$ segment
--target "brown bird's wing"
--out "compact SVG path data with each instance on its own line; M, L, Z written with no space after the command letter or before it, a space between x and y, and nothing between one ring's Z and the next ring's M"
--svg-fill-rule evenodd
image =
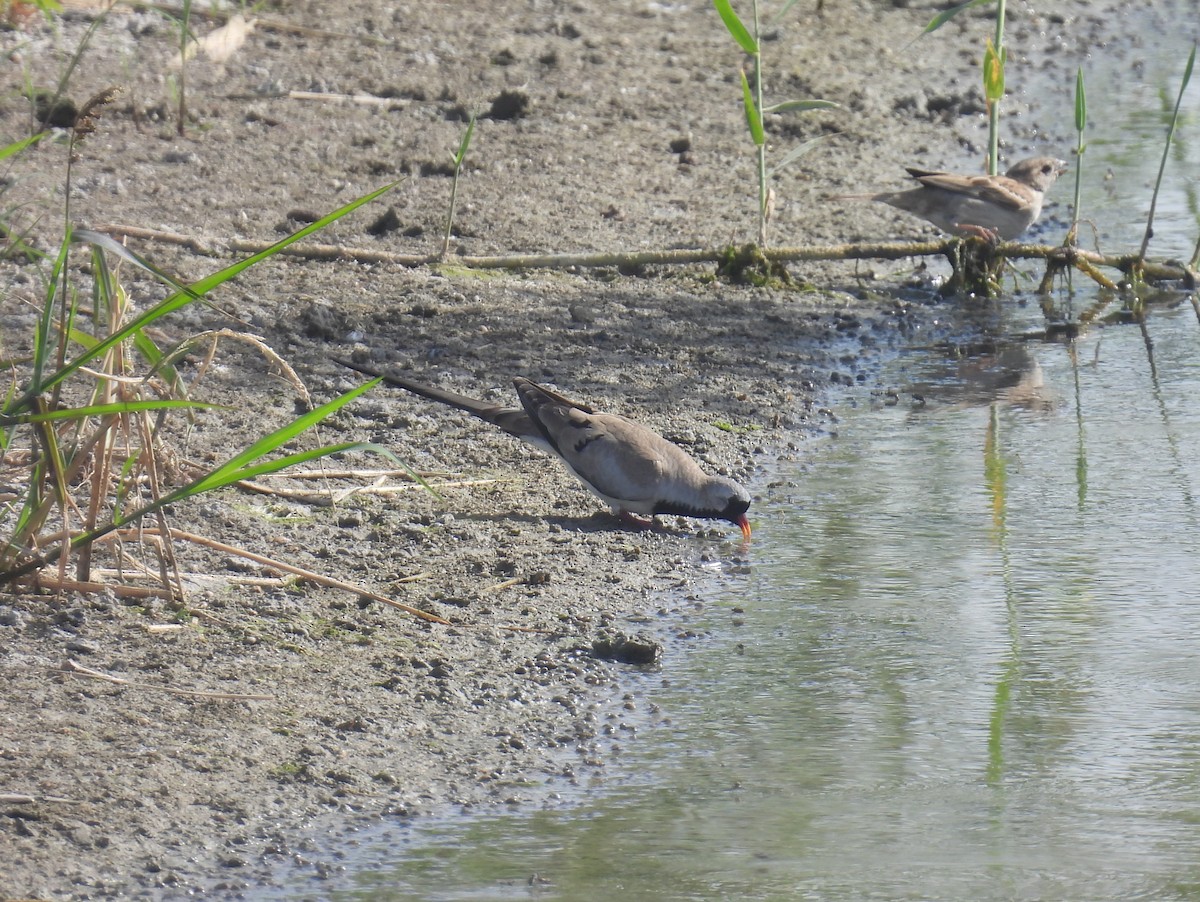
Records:
M1004 176L963 176L940 172L926 172L910 169L909 171L923 186L972 197L1006 209L1017 210L1028 204L1028 189L1011 179Z

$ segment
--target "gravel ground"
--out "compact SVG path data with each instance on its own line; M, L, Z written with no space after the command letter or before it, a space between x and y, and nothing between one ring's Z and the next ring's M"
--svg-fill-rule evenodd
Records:
M390 476L388 492L352 496L332 508L286 495L227 491L171 510L173 526L380 592L450 623L431 623L348 590L268 582L276 570L207 545L179 543L184 602L57 594L0 595L0 794L0 896L81 899L254 893L283 861L322 873L313 835L379 821L495 805L537 805L557 790L602 779L618 725L643 717L626 697L628 664L596 655L596 642L627 636L661 644L712 579L735 580L755 559L733 527L667 519L659 531L629 532L552 461L474 419L398 392L377 389L322 426L323 441L377 440L444 485L439 498ZM407 177L386 199L335 224L320 240L353 248L424 254L437 248L450 187L446 164L471 111L483 111L462 181L453 249L464 254L619 251L739 244L753 237L753 166L740 105L739 54L709 4L495 2L482 13L462 4L387 5L370 0L335 10L317 2L269 3L243 46L222 66L200 58L186 69L192 122L181 139L170 117L170 60L178 39L161 13L115 10L100 26L70 77L68 95L79 103L108 85L124 86L72 168L70 220L95 228L113 223L185 234L219 249L230 237L266 241L393 179ZM647 423L761 496L781 458L802 455L808 438L837 428L831 400L871 389L881 356L957 322L958 306L900 290L915 263L794 268L805 288L731 286L698 267L503 273L365 263L346 259L269 261L159 326L164 345L213 328L256 335L289 362L319 402L360 381L327 358L351 353L469 395L509 399L514 374ZM773 153L818 135L830 136L780 177L772 238L778 246L931 235L928 227L884 206L830 204L825 194L900 185L903 164L976 169L987 136L976 71L989 20L966 14L932 37L917 38L936 4L827 0L823 15L801 0L765 40L768 97L825 97L844 109L770 121ZM1129 21L1132 4L1010 2L1006 159L1070 148L1073 72L1096 52L1136 67L1146 26ZM206 368L202 348L182 364L196 398L231 405L167 429L164 444L179 463L218 461L295 414L298 391L255 346L226 337ZM76 11L0 34L8 64L0 121L9 140L29 129L23 85L54 86L93 19ZM65 144L46 141L11 164L3 197L11 223L52 249L62 225ZM0 262L0 360L27 355L44 270L12 261ZM196 279L229 263L175 245L135 240L130 246L179 277ZM164 296L159 284L129 268L121 276L132 301L146 306ZM130 682L120 685L64 672L69 661ZM1053 230L1067 213L1063 186L1043 219ZM378 470L381 459L354 453L334 465ZM1152 14L1168 23L1184 5L1160 1ZM332 477L334 487L371 485L371 476ZM330 94L369 95L385 102L332 102ZM276 479L275 489L301 489L312 481ZM165 689L259 697L183 696Z

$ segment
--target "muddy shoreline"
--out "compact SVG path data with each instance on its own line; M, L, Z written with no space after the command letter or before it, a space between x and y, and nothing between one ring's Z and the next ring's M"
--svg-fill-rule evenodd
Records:
M732 527L666 519L662 531L628 532L550 460L471 418L394 391L375 390L324 426L322 441L377 440L443 485L438 498L395 477L332 508L299 500L305 480L273 480L277 495L227 492L170 511L175 527L356 583L451 621L446 627L311 582L272 586L272 568L190 542L177 550L188 596L183 604L105 596L0 595L0 661L8 686L0 706L0 827L8 853L0 867L0 897L147 898L203 893L251 897L283 867L319 878L337 861L314 837L432 814L553 803L554 793L599 782L622 743L652 741L653 721L628 694L628 665L595 657L594 641L617 633L673 642L700 588L754 566ZM458 109L480 109L506 89L529 96L527 116L482 121L463 185L454 247L463 254L721 245L753 234L750 158L735 83L739 60L710 7L613 6L559 10L505 2L485 16L456 10L456 30L446 32L442 9L396 10L374 2L331 14L300 2L272 8L235 59L189 73L196 123L182 139L163 116L170 29L156 14L120 12L101 28L71 83L73 98L122 82L127 91L76 163L72 219L86 225L119 222L192 234L214 243L235 233L268 241L296 225L289 213L330 210L396 176L409 176L379 209L336 224L323 241L426 252L435 246L449 188L441 163L463 128ZM898 289L914 264L813 266L795 274L823 290L732 287L699 270L485 273L289 259L253 268L218 299L221 312L197 305L172 318L163 342L218 328L259 335L295 369L318 401L358 383L328 357L353 353L466 394L503 398L517 374L647 423L762 497L778 460L802 456L809 437L837 430L829 399L872 391L881 354L962 330L961 305ZM767 44L779 68L777 92L838 99L847 111L771 123L781 148L835 129L782 183L773 233L780 245L930 234L886 207L830 208L824 194L892 183L904 164L963 167L980 156L986 129L974 104L976 53L991 25L971 15L916 52L898 47L893 35L918 31L934 8L862 2L831 17L803 10ZM1069 90L1076 66L1099 47L1137 63L1139 35L1128 35L1118 3L1010 4L1013 64L1039 70L1035 96L1017 87L1007 106L1007 158L1069 145ZM198 351L186 364L195 397L230 405L166 436L181 465L218 461L294 413L298 394L252 345L223 339L209 368ZM14 164L5 196L42 212L29 225L33 241L52 249L62 196L62 149L50 143ZM74 12L58 25L0 33L7 56L36 83L53 83L90 20ZM27 354L41 278L33 266L2 263L2 357ZM226 264L176 247L138 245L164 269L193 280ZM391 105L315 104L280 96L287 89L391 98ZM6 135L18 135L29 115L14 85L0 111ZM857 58L879 59L896 73L887 86L847 67ZM129 271L126 288L143 305L163 296L156 282ZM62 671L68 660L137 685L118 685ZM378 238L368 229L390 205L400 226ZM378 471L382 460L354 454L336 465ZM1051 230L1067 212L1064 189L1044 218ZM181 695L166 690L263 696L262 701ZM362 474L330 480L339 489L374 483Z

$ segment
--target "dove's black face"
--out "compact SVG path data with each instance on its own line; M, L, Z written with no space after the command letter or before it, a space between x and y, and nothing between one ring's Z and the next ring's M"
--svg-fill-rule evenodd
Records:
M710 519L726 520L740 527L746 540L750 535L750 528L746 514L752 500L748 492L733 480L723 477L708 477L699 498L685 502L661 500L655 504L653 513Z
M733 484L734 492L720 516L722 518L736 525L741 529L744 540L748 542L751 536L751 528L746 513L751 503L751 499L748 493L740 486Z
M750 506L751 500L749 497L738 495L731 498L725 508L719 515L720 518L736 523L744 516Z

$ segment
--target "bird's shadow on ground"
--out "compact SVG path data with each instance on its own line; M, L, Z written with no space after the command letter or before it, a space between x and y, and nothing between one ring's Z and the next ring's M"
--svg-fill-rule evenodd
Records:
M588 517L572 516L543 516L519 513L484 513L462 514L460 520L495 523L519 523L523 527L535 528L551 524L566 532L591 534L606 533L633 535L649 533L674 536L682 538L696 536L694 531L666 525L657 520L645 527L636 527L609 513L597 512Z

